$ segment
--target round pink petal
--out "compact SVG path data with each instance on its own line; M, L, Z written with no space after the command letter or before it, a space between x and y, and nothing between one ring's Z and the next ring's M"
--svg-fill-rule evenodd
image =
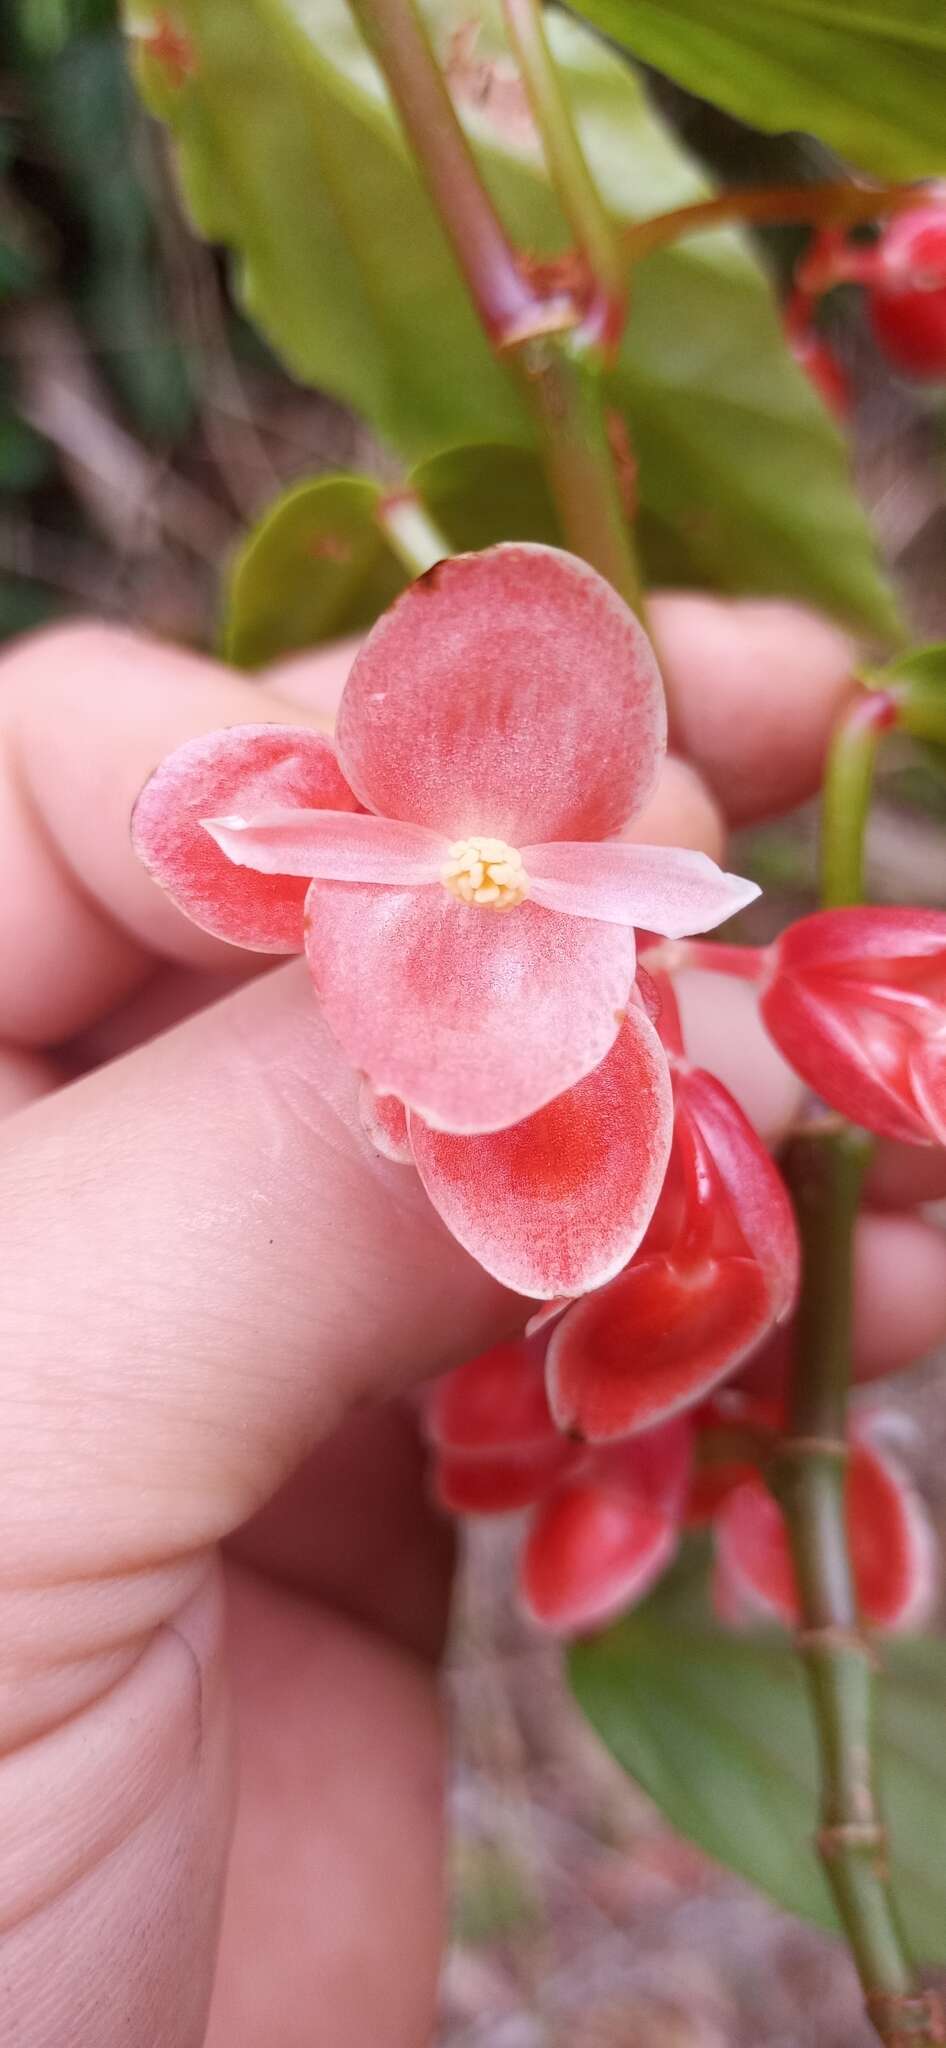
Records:
M451 843L426 829L361 812L347 814L334 810L269 807L255 815L204 818L204 829L232 864L260 873L383 884L404 887L440 882Z
M460 903L445 889L409 889L315 881L307 901L307 954L328 1023L352 1064L367 1074L378 1092L394 1093L436 1127L466 1134L501 1129L531 1114L600 1064L617 1034L632 987L635 963L633 932L591 921L560 918L528 902L503 912Z
M679 938L714 929L761 894L756 883L723 871L708 856L696 851L609 841L605 843L557 842L522 849L531 900L557 912L631 925L671 938Z
M204 830L201 821L214 813L259 811L275 804L355 812L359 805L340 771L331 742L313 730L277 724L235 726L195 738L181 746L163 762L141 792L132 817L132 844L148 871L193 921L220 938L251 949L279 953L303 950L303 913L307 882L294 876L252 873L234 866Z
M653 788L666 742L666 713L660 677L646 633L626 605L592 568L556 548L516 543L442 561L414 583L376 624L356 658L341 700L336 733L340 759L352 785L371 810L445 831L451 839L486 833L515 845L557 838L601 838L617 832Z
M672 1098L665 1054L651 1023L634 1007L607 1059L579 1084L515 1127L479 1137L458 1137L431 1130L415 1115L409 1120L415 1163L434 1207L458 1241L498 1280L525 1295L548 1300L597 1287L621 1269L637 1248L655 1206L666 1170L672 1128Z

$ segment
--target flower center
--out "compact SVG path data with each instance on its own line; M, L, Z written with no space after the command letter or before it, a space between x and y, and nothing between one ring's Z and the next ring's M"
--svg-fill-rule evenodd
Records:
M528 894L529 880L517 849L496 838L475 835L452 844L448 859L440 874L444 887L460 901L495 910L507 910L521 903Z

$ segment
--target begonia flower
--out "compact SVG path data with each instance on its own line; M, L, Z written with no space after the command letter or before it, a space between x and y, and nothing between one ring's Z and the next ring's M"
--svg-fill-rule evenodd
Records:
M394 1094L431 1128L464 1136L501 1131L528 1118L602 1065L621 1028L635 976L635 925L671 937L711 929L754 897L755 885L724 874L699 852L630 845L617 836L653 788L666 743L662 685L646 633L613 589L589 567L555 548L511 544L440 563L401 596L370 632L353 665L338 711L335 767L323 741L276 728L272 779L265 773L265 728L237 729L179 749L148 784L134 814L135 845L149 869L188 914L222 936L270 950L304 945L325 1018L351 1062L381 1094ZM304 932L299 898L307 883ZM195 826L223 860L217 865Z
M624 1444L595 1448L570 1441L556 1429L546 1401L541 1340L503 1345L457 1369L434 1389L427 1409L427 1425L435 1455L435 1482L439 1499L454 1512L493 1514L532 1508L520 1558L519 1593L527 1612L543 1626L566 1636L602 1625L640 1600L667 1568L677 1549L690 1470L692 1432L682 1418Z
M817 912L791 926L770 949L761 972L761 1013L769 1034L797 1071L832 1108L878 1135L915 1143L946 1143L946 914L926 909L857 907Z
M674 1131L670 1163L657 1208L640 1249L617 1279L568 1308L551 1335L547 1365L551 1409L559 1426L597 1443L648 1428L700 1400L736 1368L792 1310L798 1288L799 1252L793 1212L782 1178L742 1111L720 1082L673 1055Z

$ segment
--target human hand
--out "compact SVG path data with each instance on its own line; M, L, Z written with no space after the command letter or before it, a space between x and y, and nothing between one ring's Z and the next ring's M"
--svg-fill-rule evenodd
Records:
M17 1112L4 1129L0 1192L5 1267L0 1308L0 1816L4 2038L36 2048L314 2048L417 2048L431 2029L440 1938L442 1737L435 1674L449 1587L450 1536L425 1505L420 1454L400 1391L519 1327L525 1313L464 1255L435 1220L412 1173L377 1159L358 1129L353 1078L325 1033L300 964L268 971L187 924L135 864L127 835L132 801L158 759L193 733L253 718L330 718L346 670L345 652L294 660L255 687L201 660L103 628L74 627L21 643L0 666L0 1105ZM673 759L634 836L721 851L723 811L741 820L796 801L815 786L829 724L848 686L841 637L787 609L666 596L652 604L676 739L694 766ZM946 1334L946 1244L917 1219L890 1212L861 1223L861 1355L876 1371L905 1362ZM764 1121L784 1082L746 1014L744 989L713 982L706 1028L734 1045ZM241 1777L216 1983L207 2015L234 1800L229 1683L235 1703ZM917 1198L914 1166L892 1165L897 1203ZM916 1169L935 1179L944 1162L924 1152Z

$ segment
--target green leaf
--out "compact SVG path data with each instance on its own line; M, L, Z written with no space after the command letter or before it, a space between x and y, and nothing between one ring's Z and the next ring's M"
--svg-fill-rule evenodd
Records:
M938 778L946 778L946 642L911 650L891 663L871 673L869 680L882 687L896 686L900 704L901 727L923 745L923 756Z
M645 1789L679 1831L788 1909L825 1927L837 1926L815 1852L817 1767L814 1732L803 1675L787 1637L751 1638L720 1632L709 1620L704 1594L705 1570L702 1548L694 1545L653 1598L618 1626L571 1651L570 1676L579 1704L620 1763ZM880 1687L880 1751L883 1797L891 1828L894 1886L911 1947L926 1962L946 1960L946 1701L946 1642L919 1639L884 1644L884 1673Z
M942 114L946 89L946 16L940 0L899 0L886 8L874 0L571 0L576 10L609 36L690 90L756 127L773 132L795 129L811 132L862 169L893 179L932 176L946 169L946 126Z
M382 495L379 485L357 477L339 476L300 483L274 503L240 550L230 575L223 640L226 657L239 666L253 667L336 636L366 628L408 582L407 574L389 545L376 516Z
M247 308L298 376L353 406L414 461L467 441L535 447L535 428L520 389L487 349L375 68L341 0L179 0L176 16L195 46L193 76L175 86L146 54L139 64L145 94L177 134L185 194L202 232L238 251ZM626 344L606 395L626 420L640 464L640 543L648 577L684 580L718 590L796 596L879 635L896 635L896 619L849 476L844 443L785 347L771 288L743 240L718 231L653 255L639 267ZM591 163L612 215L627 222L705 196L706 180L650 106L637 77L579 24L553 11L549 31ZM486 0L475 59L458 55L457 35L470 20L466 0L434 0L428 18L485 174L520 247L551 254L567 240L533 133L510 79L495 0ZM131 24L148 22L144 0L131 0Z
M44 481L51 467L51 452L48 444L25 422L14 413L0 409L0 492L23 492L31 490Z

